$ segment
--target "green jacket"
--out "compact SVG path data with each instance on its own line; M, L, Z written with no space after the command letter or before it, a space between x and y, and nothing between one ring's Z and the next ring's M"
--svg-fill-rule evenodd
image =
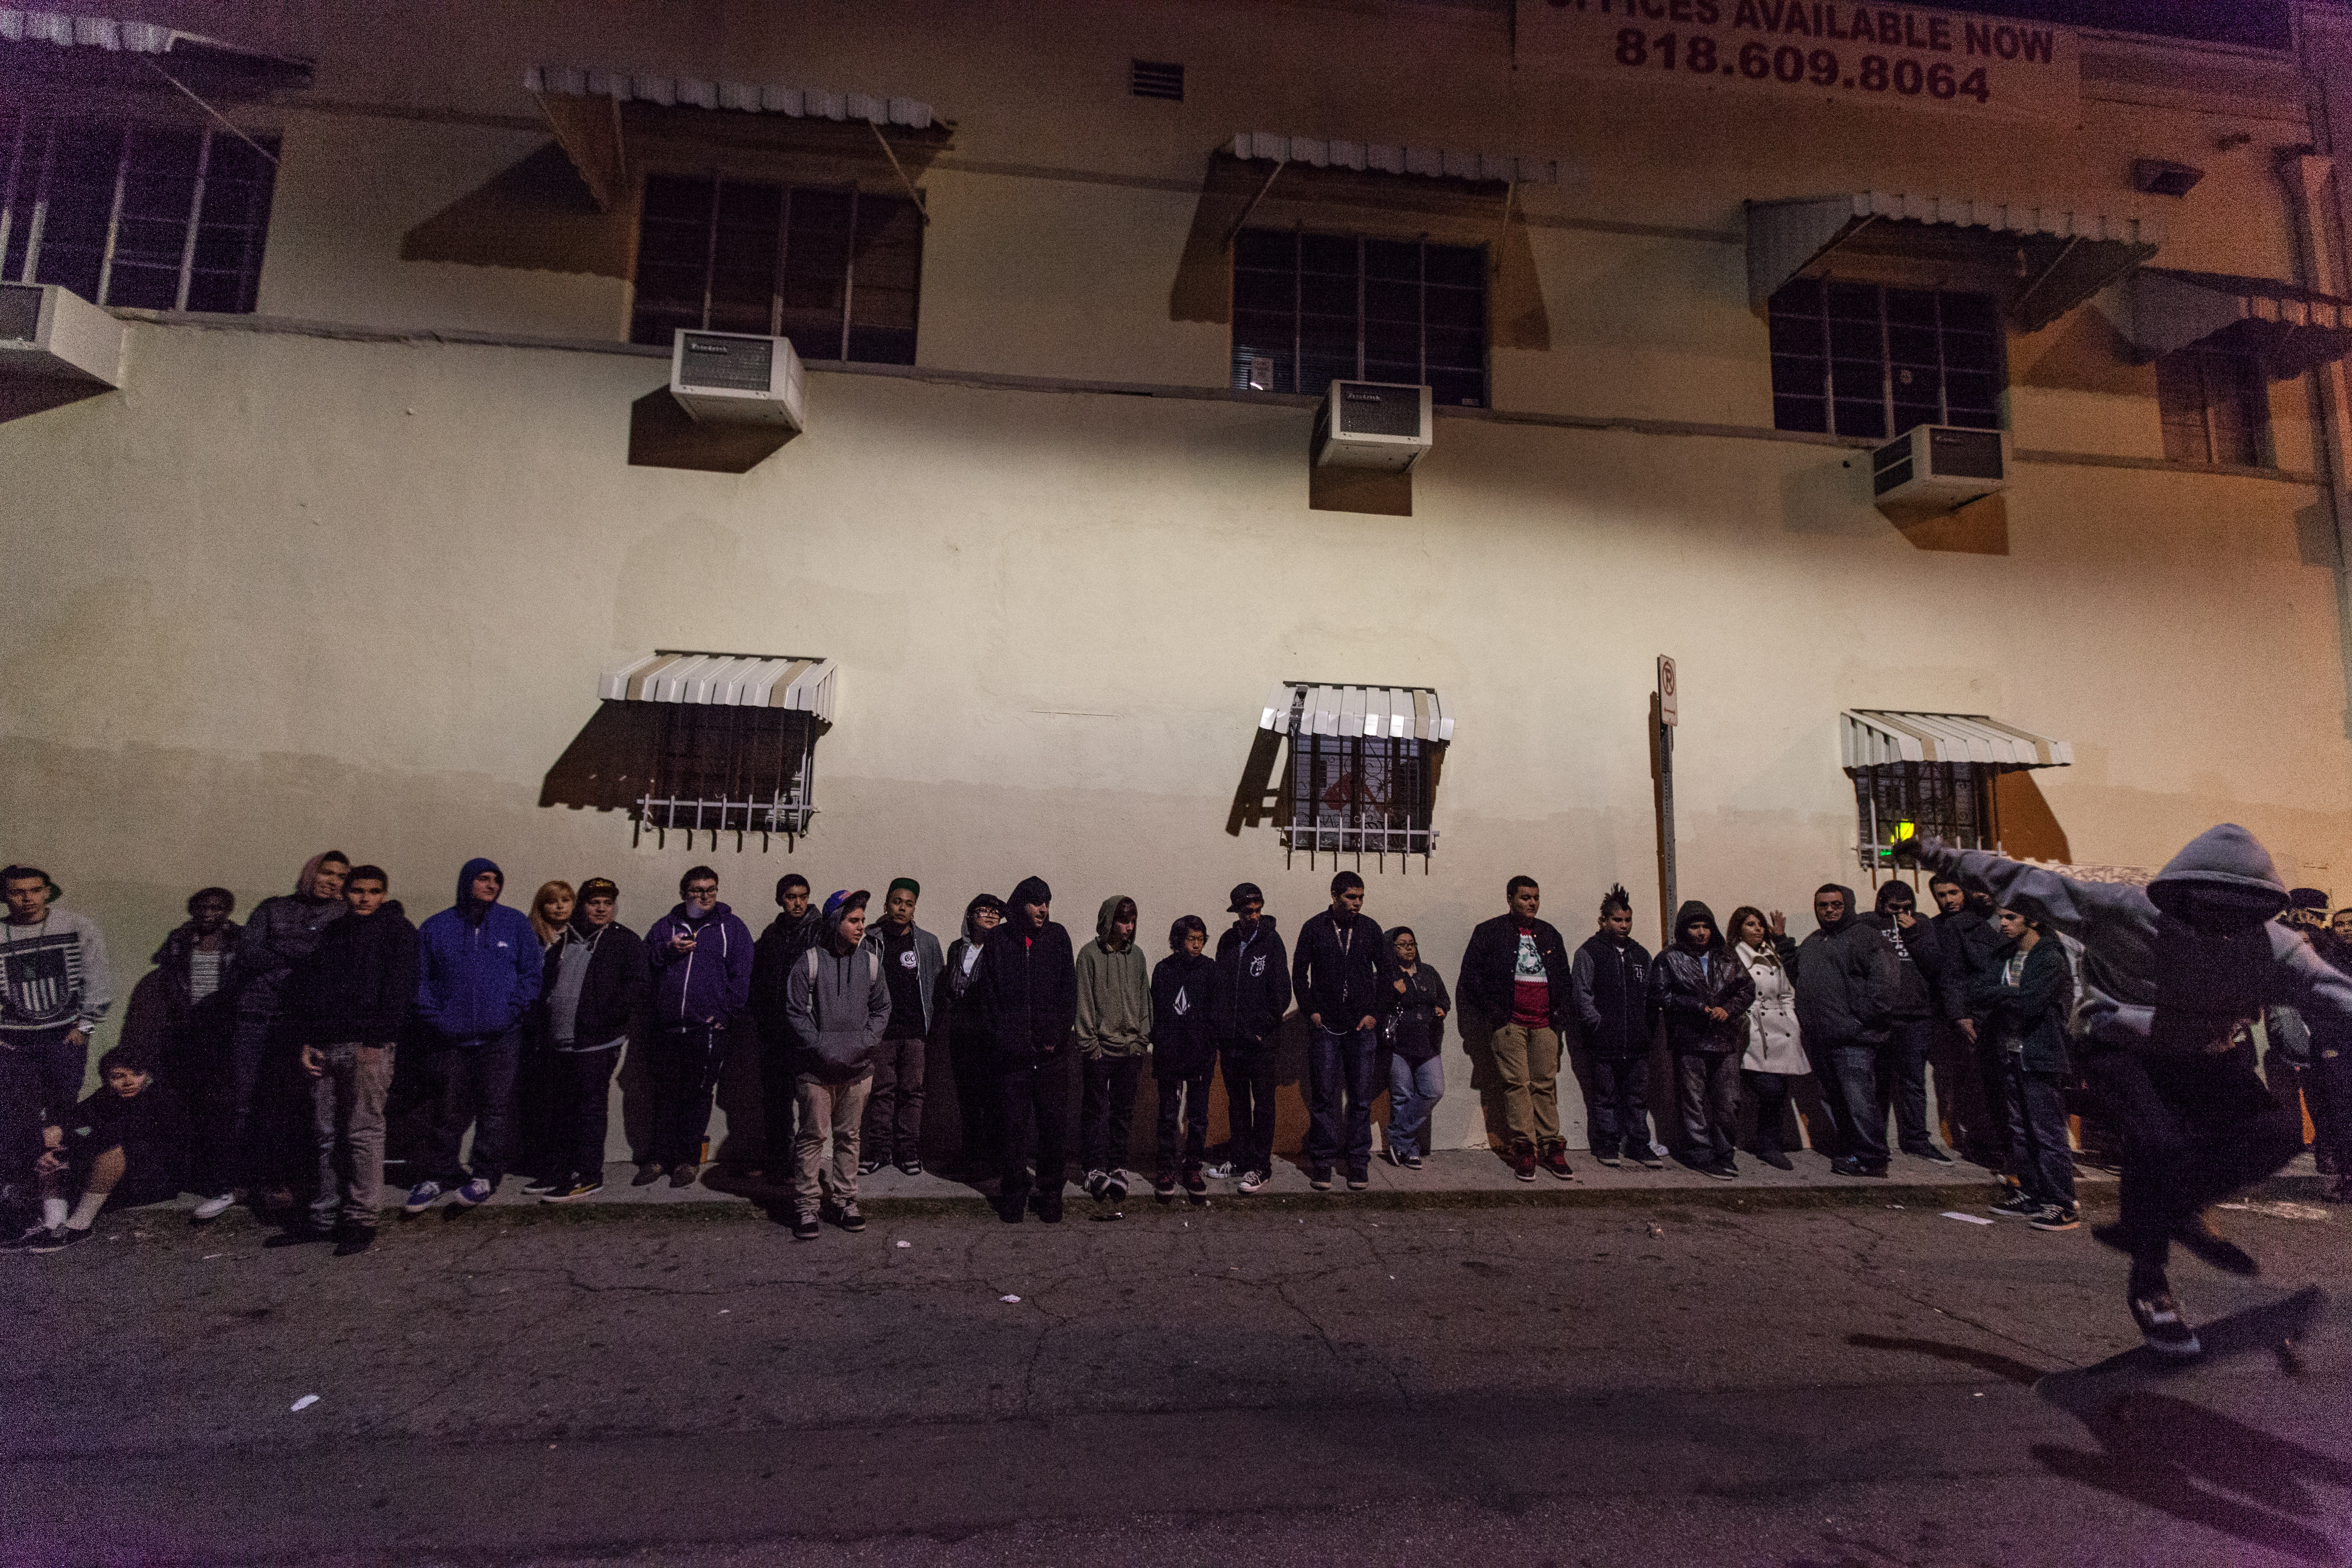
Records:
M1079 949L1075 961L1077 1009L1074 1037L1087 1058L1140 1057L1149 1050L1152 1006L1149 973L1143 956L1133 940L1117 951L1109 946L1112 925L1120 905L1133 901L1120 895L1104 900L1098 914L1096 939Z

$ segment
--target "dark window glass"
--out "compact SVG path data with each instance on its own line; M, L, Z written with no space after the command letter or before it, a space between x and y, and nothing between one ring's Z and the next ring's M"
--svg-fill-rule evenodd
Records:
M798 833L807 829L814 734L813 716L803 711L689 703L664 704L656 730L654 772L639 802L640 823L654 829L720 832Z
M1923 423L1998 429L2005 380L1998 312L1989 297L1847 282L1797 279L1784 286L1769 301L1769 322L1776 428L1882 439Z
M1287 779L1286 843L1292 851L1427 854L1432 847L1430 773L1424 742L1411 738L1293 734Z
M1274 390L1319 395L1334 379L1361 379L1429 384L1435 403L1456 406L1486 406L1486 261L1485 248L1287 231L1248 230L1235 238L1233 347L1275 363Z
M666 344L678 327L787 337L802 359L911 364L915 360L923 226L920 211L909 199L845 190L697 176L652 174L646 179L631 341Z
M2160 358L2157 363L2158 403L2166 458L2175 460L2252 467L2267 466L2268 395L2260 367L2250 355L2185 351Z
M1855 786L1862 861L1865 866L1894 867L1898 845L1932 835L1958 848L1994 850L2000 847L1994 767L1979 763L1945 764L1904 763L1850 769Z

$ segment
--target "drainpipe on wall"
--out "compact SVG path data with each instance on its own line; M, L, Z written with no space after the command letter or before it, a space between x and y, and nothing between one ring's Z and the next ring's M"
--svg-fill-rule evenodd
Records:
M2339 180L2331 196L2335 125L2352 127L2352 28L2340 12L2302 5L2295 17L2295 32L2321 147L2282 150L2277 168L2287 195L2302 285L2318 291L2343 296L2347 280L2342 266L2331 270L2329 258L2346 262L2347 215L2340 205L2348 194ZM2347 496L2347 464L2352 464L2352 427L2347 425L2352 405L2342 363L2329 360L2313 374L2319 428L2318 458L2324 519L2335 542L2334 574L2339 622L2339 651L2346 685L2345 733L2352 737L2352 496Z

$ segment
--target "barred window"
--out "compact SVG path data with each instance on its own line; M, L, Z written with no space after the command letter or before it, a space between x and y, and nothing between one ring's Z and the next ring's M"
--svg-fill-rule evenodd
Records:
M1272 362L1271 384L1259 389L1320 396L1335 378L1430 385L1435 404L1456 406L1488 405L1486 248L1276 230L1244 230L1235 238L1232 340L1236 366L1258 358Z
M2252 467L2264 466L2269 409L2266 384L2252 355L2188 350L2163 356L2156 362L2159 409L2166 458L2179 461Z
M793 710L673 702L659 705L650 777L639 804L641 827L671 830L795 835L807 832L814 809L810 803L817 715Z
M0 108L0 280L60 285L100 305L224 312L254 311L274 188L276 138L257 136L257 146L223 127L192 128L54 116Z
M1294 851L1427 855L1433 847L1430 779L1423 742L1410 738L1304 734L1292 736L1286 802L1286 847Z
M1923 424L1994 429L2001 426L2000 398L2006 385L2003 336L1998 308L1990 296L1885 287L1877 284L1799 279L1779 289L1769 307L1775 428L1882 439Z
M1893 868L1899 849L1907 858L1907 840L1933 835L1957 849L1997 849L2000 846L1996 788L1997 770L1989 764L1904 762L1852 769L1858 806L1861 857L1864 867Z
M667 345L678 328L786 337L803 360L912 364L915 361L923 230L921 212L911 200L841 188L802 187L723 176L653 174L645 181L631 341Z

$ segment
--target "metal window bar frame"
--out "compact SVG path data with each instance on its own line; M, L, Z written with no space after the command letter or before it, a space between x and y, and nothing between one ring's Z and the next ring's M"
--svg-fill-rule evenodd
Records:
M1422 857L1426 876L1438 831L1433 825L1433 777L1435 758L1447 743L1412 737L1302 734L1300 727L1308 693L1317 686L1336 686L1331 682L1286 681L1295 695L1285 732L1289 743L1281 797L1281 833L1287 867L1297 853L1306 852L1313 868L1321 853L1331 853L1336 867L1341 855L1353 855L1360 868L1367 853L1375 857L1377 869L1385 871L1387 856ZM1361 794L1362 759L1367 742L1381 746L1391 769L1409 773L1412 796L1402 811L1392 805L1381 815L1404 817L1402 824L1366 821ZM1356 786L1343 812L1353 820L1328 826L1312 820L1327 778L1320 764L1344 751L1355 763ZM1427 688L1362 687L1358 689L1423 690ZM1302 771L1307 784L1301 791Z
M774 181L736 180L737 185L769 186L779 192L775 259L772 270L768 336L782 336L782 311L786 273L791 248L791 225L795 195L803 192L836 192L844 187L802 185ZM861 192L854 184L845 187L849 197L836 348L838 360L848 363L854 310ZM729 180L722 170L709 172L710 197L708 209L698 330L710 331L719 234L722 193Z
M1875 323L1878 329L1878 361L1882 417L1886 435L1872 439L1891 439L1905 433L1896 422L1891 328L1886 304L1887 285L1869 284L1874 295ZM1834 279L1822 278L1819 310L1811 319L1817 327L1822 369L1822 390L1826 434L1839 436L1835 384L1835 362L1828 290ZM1943 289L1921 289L1934 300L1937 423L1952 424L1947 332L1945 311L1947 297L1964 291ZM2000 345L2004 362L1995 374L2003 387L2007 387L2005 346Z
M1911 822L1918 833L1933 832L1963 848L2002 849L1997 784L1999 774L2022 769L1984 763L1930 763L1904 762L1848 769L1855 791L1858 823L1857 859L1874 877L1905 868L1906 855L1894 831L1904 821Z
M798 746L797 766L786 767L778 784L762 798L747 791L716 795L656 793L665 782L676 783L670 770L671 730L679 718L676 711L664 711L656 737L654 773L638 798L633 847L649 827L656 834L656 847L666 847L667 832L684 832L690 850L698 833L709 833L709 848L717 852L720 835L732 832L740 853L751 834L759 834L762 853L771 848L773 836L782 835L790 850L810 830L816 809L813 804L814 758L818 721L814 714L786 710L782 742ZM746 764L739 754L753 715L780 710L712 706L707 711L733 721L727 733L729 774L738 773Z
M8 154L5 183L0 184L0 258L4 258L21 215L26 237L23 259L12 282L37 283L56 152L61 129L73 123L100 125L104 122L27 112L20 115L16 141ZM173 309L188 309L212 172L213 152L219 132L209 124L199 129L198 150L173 291ZM120 138L95 300L101 307L110 301L123 205L134 163L137 122L126 122L111 130ZM28 145L37 132L40 140L40 160L27 212L20 200ZM245 137L267 159L268 150Z

